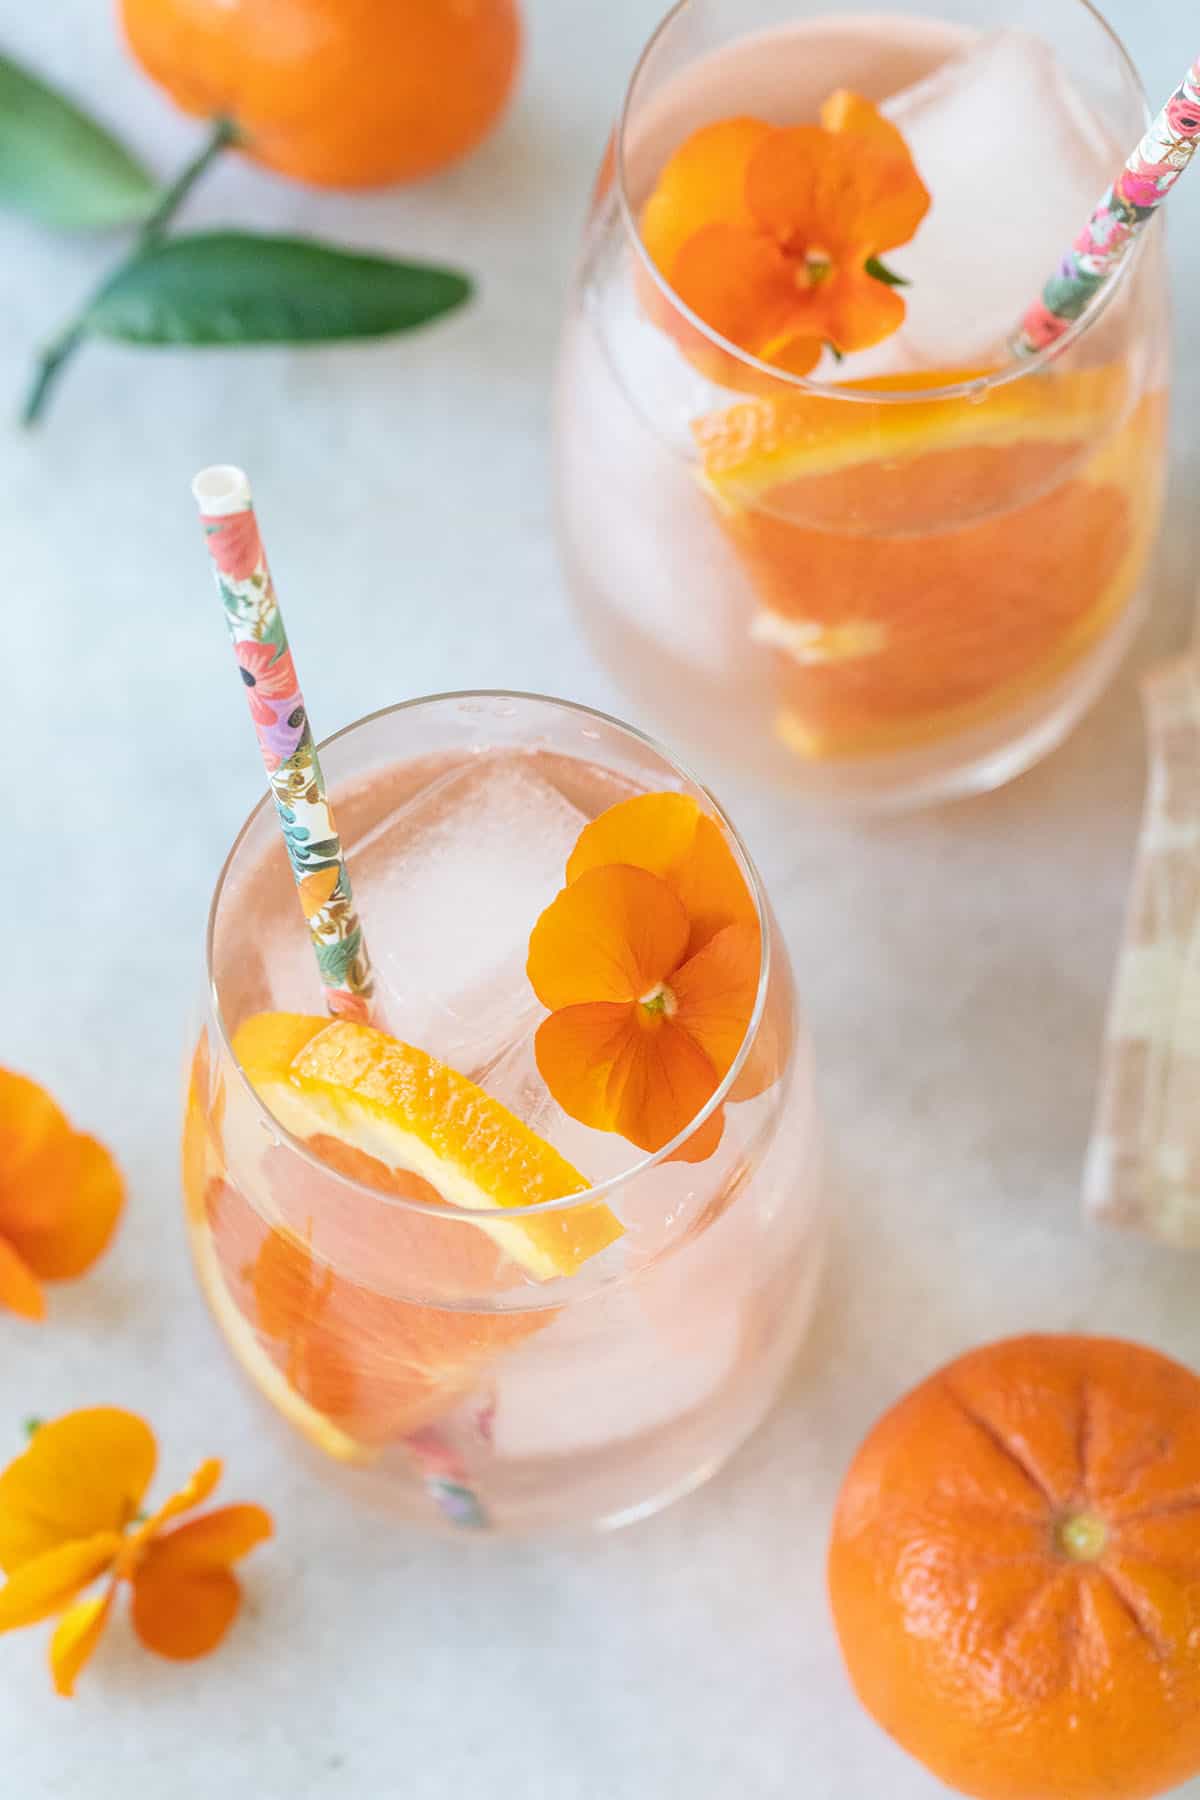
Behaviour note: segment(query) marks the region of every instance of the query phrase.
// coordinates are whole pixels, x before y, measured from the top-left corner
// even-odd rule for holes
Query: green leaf
[[[282,616],[277,607],[272,609],[259,641],[275,646],[281,652],[286,646],[287,641]]]
[[[1105,277],[1074,269],[1070,275],[1056,275],[1048,280],[1043,290],[1042,298],[1051,312],[1060,318],[1072,320],[1079,318],[1098,289],[1104,285]]]
[[[468,277],[452,270],[345,252],[308,239],[267,237],[233,231],[217,231],[173,238],[154,245],[122,267],[89,304],[85,324],[91,333],[142,345],[226,345],[326,341],[386,335],[420,326],[461,305],[473,291]]]
[[[53,227],[99,229],[138,222],[149,215],[161,194],[151,175],[117,139],[84,113],[31,74],[0,55],[0,202]]]
[[[871,277],[890,287],[909,287],[911,283],[891,270],[877,257],[872,256],[864,263],[865,272]]]
[[[328,866],[329,862],[336,860],[341,848],[339,838],[335,837],[296,846],[307,867],[318,861],[321,866]]]
[[[318,966],[324,982],[331,986],[341,986],[353,968],[361,950],[361,928],[355,927],[346,938],[333,942],[318,942],[315,947]]]

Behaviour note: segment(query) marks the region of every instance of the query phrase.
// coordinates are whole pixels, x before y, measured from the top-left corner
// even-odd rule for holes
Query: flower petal
[[[64,1613],[51,1639],[49,1656],[56,1692],[62,1697],[72,1697],[78,1677],[96,1649],[110,1616],[115,1592],[115,1584],[110,1584],[103,1595],[81,1600]]]
[[[132,1567],[145,1546],[158,1537],[165,1525],[175,1518],[203,1503],[211,1494],[221,1477],[222,1463],[217,1459],[207,1459],[195,1470],[184,1487],[173,1494],[126,1539],[123,1561]]]
[[[244,639],[235,646],[235,654],[251,698],[261,697],[279,701],[292,698],[298,694],[298,684],[290,650],[271,643]]]
[[[622,1097],[618,1128],[627,1139],[648,1150],[657,1151],[686,1128],[712,1096],[718,1084],[716,1072],[706,1054],[676,1021],[660,1019],[642,1025],[636,1054],[631,1060],[629,1075]]]
[[[748,885],[720,823],[702,813],[697,820],[695,836],[690,852],[670,878],[692,920],[687,954],[692,957],[720,930],[733,923],[757,927],[757,910]]]
[[[149,1558],[133,1577],[132,1621],[138,1636],[148,1649],[173,1660],[191,1660],[212,1652],[223,1639],[237,1614],[242,1592],[237,1578],[227,1568],[179,1569]]]
[[[720,1078],[726,1074],[742,1045],[754,1007],[761,967],[761,940],[756,926],[730,925],[710,939],[706,946],[674,973],[671,984],[678,1004],[673,1021],[702,1049]]]
[[[907,142],[899,128],[884,116],[874,104],[851,90],[842,88],[831,93],[822,105],[819,116],[822,127],[829,133],[850,132],[868,135],[882,148],[898,158],[912,160]]]
[[[681,901],[664,882],[643,870],[623,865],[593,868],[562,891],[540,917],[531,934],[527,972],[538,998],[551,1010],[592,1002],[620,1003],[636,1000],[668,975],[682,961],[689,934],[688,916]]]
[[[818,364],[826,346],[826,339],[822,336],[810,335],[806,329],[785,329],[773,340],[759,349],[757,358],[774,368],[798,376],[808,375]]]
[[[0,1069],[0,1235],[8,1235],[15,1228],[37,1228],[58,1218],[72,1173],[69,1159],[67,1168],[63,1168],[63,1151],[71,1136],[68,1120],[49,1094],[39,1084],[5,1069]]]
[[[751,224],[745,201],[745,177],[750,155],[758,142],[771,129],[765,122],[747,117],[736,117],[703,127],[691,135],[667,162],[641,215],[640,236],[650,257],[669,281],[673,280],[673,265],[680,248],[703,226],[714,223]]]
[[[914,236],[930,208],[931,196],[921,179],[910,156],[889,155],[881,144],[877,157],[873,142],[870,155],[863,154],[860,172],[860,208],[856,220],[861,232],[861,241],[867,244],[872,252],[884,251],[906,243]]]
[[[534,1043],[539,1070],[558,1103],[573,1117],[598,1129],[615,1131],[642,1149],[656,1152],[682,1131],[713,1094],[718,1080],[710,1060],[688,1034],[663,1015],[651,1016],[639,1007],[594,1004],[569,1007],[555,1013],[540,1026]]]
[[[756,906],[722,827],[689,796],[671,792],[635,796],[611,806],[583,829],[566,867],[569,884],[591,868],[618,862],[645,869],[663,879],[681,899],[691,919],[687,954],[691,956],[720,929],[734,922],[755,923]]]
[[[627,1061],[637,1036],[633,1002],[597,1003],[574,1005],[555,1012],[540,1025],[535,1036],[535,1055],[539,1072],[556,1101],[572,1117],[601,1131],[616,1131]]]
[[[755,147],[746,171],[747,202],[754,224],[794,249],[821,248],[828,254],[847,241],[858,242],[858,232],[851,228],[851,207],[856,199],[855,158],[834,136],[816,125],[775,129]]]
[[[867,348],[883,340],[902,324],[906,313],[906,304],[900,293],[866,274],[863,269],[845,269],[830,282],[826,298],[827,335],[843,350],[848,351]]]
[[[255,572],[263,558],[256,518],[251,509],[228,515],[203,515],[201,520],[211,557],[221,571],[235,580],[246,580]]]
[[[76,1411],[39,1427],[26,1450],[0,1476],[0,1565],[8,1574],[59,1545],[107,1531],[122,1532],[138,1510],[155,1469],[156,1443],[148,1426],[133,1414],[111,1407]]]
[[[42,1320],[45,1315],[45,1298],[37,1278],[12,1245],[0,1236],[0,1310],[8,1310],[28,1320]]]
[[[746,195],[755,221],[797,254],[805,249],[820,249],[836,263],[893,247],[910,240],[928,209],[931,199],[907,153],[902,157],[876,136],[853,131],[833,133],[817,127],[801,126],[774,131],[755,147],[746,173]]]
[[[257,684],[259,692],[279,701],[299,698],[298,682],[290,650],[285,648],[277,652],[259,673]]]
[[[220,1508],[176,1528],[158,1539],[148,1554],[154,1560],[197,1569],[226,1566],[243,1558],[259,1544],[274,1535],[274,1525],[270,1514],[263,1507],[246,1503],[234,1503]]]
[[[105,1250],[115,1230],[123,1206],[124,1187],[120,1171],[108,1150],[90,1135],[70,1133],[63,1150],[61,1168],[74,1170],[61,1193],[57,1218],[36,1228],[10,1227],[9,1235],[22,1257],[40,1278],[55,1280],[70,1279],[85,1272]]]
[[[58,1545],[19,1565],[0,1590],[0,1633],[36,1623],[61,1611],[90,1583],[112,1566],[122,1542],[120,1533],[108,1531]]]
[[[38,1083],[7,1069],[0,1069],[0,1165],[6,1172],[19,1167],[37,1153],[47,1137],[67,1127],[65,1116],[47,1091]]]
[[[673,1151],[666,1160],[670,1162],[683,1162],[694,1164],[707,1160],[718,1148],[723,1135],[725,1119],[724,1107],[720,1107],[706,1119],[703,1125]]]
[[[691,850],[701,809],[695,799],[683,793],[668,791],[636,795],[613,804],[584,827],[567,862],[565,878],[570,885],[589,869],[612,864],[628,864],[669,880]]]
[[[237,1614],[241,1589],[228,1567],[273,1534],[273,1521],[265,1510],[252,1504],[228,1505],[152,1540],[132,1576],[134,1627],[148,1648],[170,1658],[185,1660],[204,1655],[217,1646]]]
[[[236,1617],[241,1601],[241,1582],[223,1563],[192,1568],[151,1552],[133,1578],[133,1627],[148,1650],[176,1661],[189,1661],[214,1651]]]
[[[755,356],[786,329],[794,310],[797,292],[795,268],[771,234],[754,227],[718,223],[703,227],[684,243],[673,264],[672,284],[681,301],[719,336]]]

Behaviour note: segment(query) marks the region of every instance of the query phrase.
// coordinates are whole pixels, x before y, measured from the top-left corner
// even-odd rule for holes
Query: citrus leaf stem
[[[231,119],[220,117],[213,121],[208,138],[199,152],[184,167],[141,226],[131,252],[119,268],[124,268],[160,241],[167,227],[191,191],[220,154],[237,140],[238,131]],[[88,315],[99,288],[72,319],[46,347],[37,361],[34,377],[21,412],[21,423],[27,427],[34,425],[42,416],[50,393],[62,370],[88,334]],[[110,275],[102,286],[107,287],[112,279]]]

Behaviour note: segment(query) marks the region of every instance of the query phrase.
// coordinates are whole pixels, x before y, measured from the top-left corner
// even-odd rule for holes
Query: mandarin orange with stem
[[[858,1697],[886,1731],[949,1786],[979,1800],[1149,1800],[1200,1771],[1200,1378],[1154,1351],[1125,1342],[1077,1336],[1030,1336],[986,1346],[955,1361],[912,1391],[876,1424],[853,1461],[837,1505],[829,1557],[829,1592],[844,1657]]]
[[[232,121],[245,154],[279,172],[315,186],[373,188],[426,176],[471,150],[496,122],[510,94],[519,60],[522,27],[514,0],[233,0],[119,0],[127,42],[141,65],[188,113]]]

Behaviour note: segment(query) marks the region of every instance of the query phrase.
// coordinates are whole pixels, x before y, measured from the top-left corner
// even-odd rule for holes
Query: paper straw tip
[[[248,477],[242,469],[233,465],[213,465],[198,472],[192,483],[192,493],[202,514],[212,516],[242,512],[251,506],[251,492]]]

